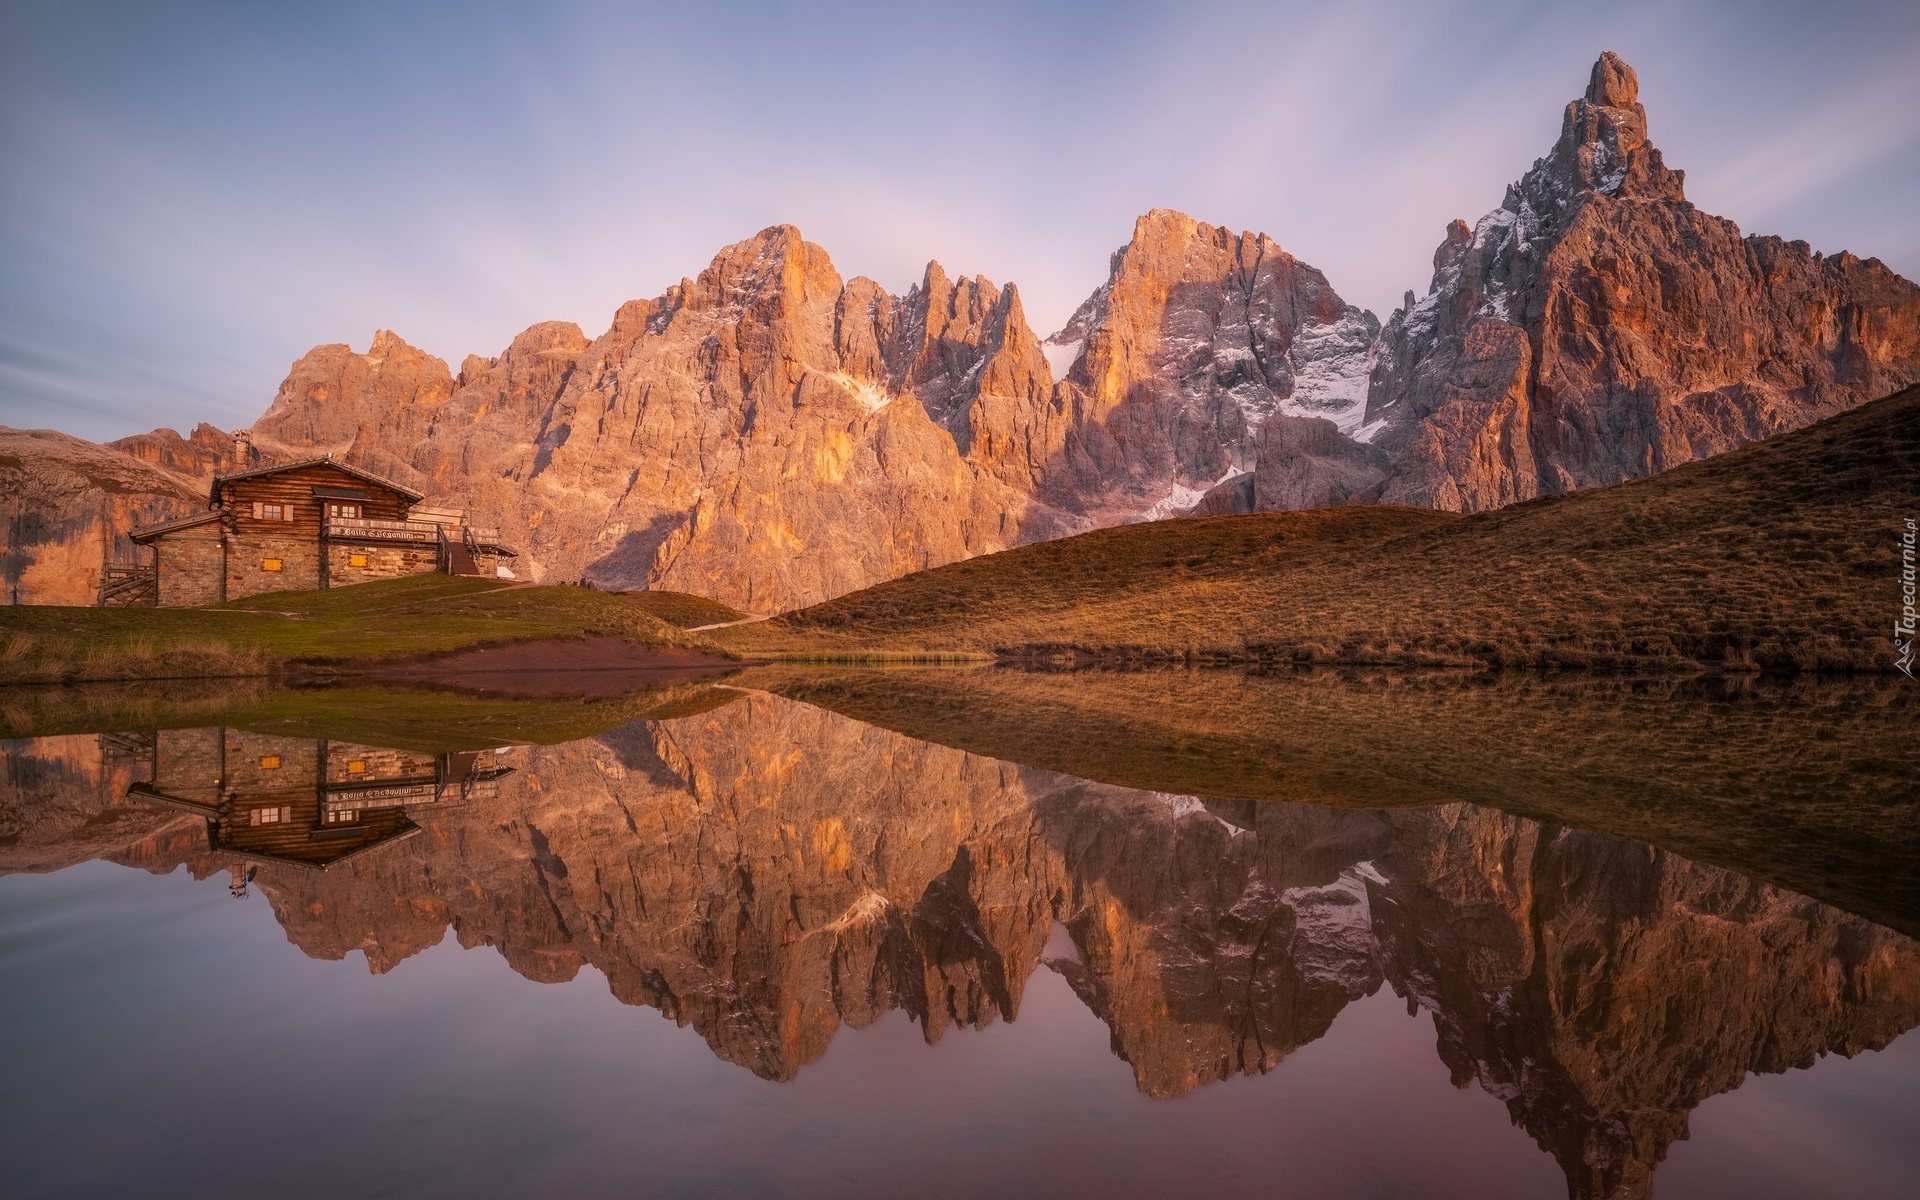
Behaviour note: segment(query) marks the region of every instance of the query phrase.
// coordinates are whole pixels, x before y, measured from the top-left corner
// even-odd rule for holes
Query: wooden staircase
[[[476,559],[473,535],[469,529],[462,526],[459,538],[449,537],[444,526],[441,529],[442,558],[446,573],[453,576],[478,576],[482,574]]]
[[[157,569],[152,566],[119,566],[109,565],[102,568],[97,603],[101,607],[156,607],[158,603]]]

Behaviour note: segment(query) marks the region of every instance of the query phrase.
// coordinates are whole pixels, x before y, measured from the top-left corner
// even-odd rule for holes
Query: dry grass
[[[978,558],[893,581],[764,623],[715,632],[715,639],[744,653],[794,655],[984,651],[1036,664],[1313,663],[1800,672],[1891,670],[1902,522],[1920,514],[1920,389],[1913,389],[1809,428],[1647,479],[1464,518],[1422,510],[1370,507],[1180,520],[1122,527]]]
[[[740,620],[747,615],[720,602],[692,594],[667,591],[621,592],[622,597],[650,615],[676,628],[685,629]]]

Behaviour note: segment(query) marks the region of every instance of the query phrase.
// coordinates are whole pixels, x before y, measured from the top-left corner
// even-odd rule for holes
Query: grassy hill
[[[432,574],[316,591],[271,593],[208,608],[116,609],[44,606],[0,607],[0,683],[16,683],[260,675],[293,662],[318,670],[346,668],[357,662],[424,655],[503,642],[612,633],[647,646],[697,646],[697,639],[655,613],[661,600],[569,587],[515,587],[491,581]],[[685,616],[670,598],[664,604],[673,618]]]
[[[1040,663],[1321,662],[1364,664],[1807,670],[1891,670],[1902,523],[1920,512],[1920,389],[1910,389],[1817,425],[1647,479],[1464,517],[1422,510],[1368,507],[1166,521],[1104,530],[925,571],[763,623],[716,632],[715,639],[742,652],[816,657],[983,652]]]

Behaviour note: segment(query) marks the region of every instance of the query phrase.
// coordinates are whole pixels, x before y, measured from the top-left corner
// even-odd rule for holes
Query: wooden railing
[[[445,539],[456,540],[474,548],[499,544],[500,532],[498,528],[450,525],[426,522],[328,516],[325,520],[324,532],[327,537],[357,540],[373,540],[438,546]]]

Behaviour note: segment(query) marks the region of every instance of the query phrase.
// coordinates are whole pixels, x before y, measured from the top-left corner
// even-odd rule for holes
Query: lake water
[[[557,745],[460,740],[399,702],[390,721],[263,708],[197,726],[61,733],[0,743],[0,1184],[8,1196],[697,1196],[1912,1197],[1920,1186],[1920,944],[1910,938],[1911,701],[1883,688],[1755,696],[1487,690],[1394,695],[1376,680],[1288,683],[969,676],[965,687],[928,675],[741,677]],[[1128,724],[1145,710],[1190,749],[1183,688],[1230,688],[1252,734],[1188,753]],[[1295,718],[1317,731],[1312,754],[1275,752]],[[1745,738],[1762,761],[1738,769],[1708,751]],[[1577,764],[1557,785],[1528,755]],[[1887,821],[1874,851],[1846,839]]]

